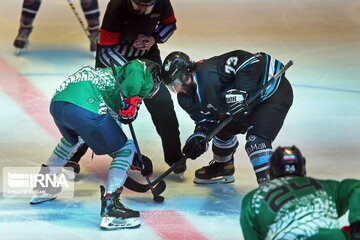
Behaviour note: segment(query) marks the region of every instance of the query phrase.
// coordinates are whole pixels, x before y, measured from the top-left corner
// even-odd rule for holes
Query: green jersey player
[[[114,76],[111,68],[95,69],[89,66],[85,66],[67,78],[56,91],[51,101],[50,112],[63,137],[53,152],[47,163],[42,165],[40,174],[47,174],[51,176],[59,173],[62,167],[66,164],[81,145],[85,143],[98,155],[108,154],[113,159],[110,165],[106,187],[101,186],[101,211],[102,221],[100,226],[106,229],[129,228],[140,226],[138,211],[134,211],[122,205],[119,198],[122,188],[131,166],[141,170],[142,175],[149,176],[152,172],[152,165],[150,159],[143,157],[143,163],[139,166],[136,156],[135,146],[132,140],[127,138],[117,120],[125,124],[131,123],[136,118],[142,99],[152,97],[159,88],[160,80],[160,66],[149,60],[133,60],[120,67],[115,67],[117,77]],[[30,203],[36,204],[55,199],[62,188],[52,188],[37,186]],[[120,98],[120,89],[123,95],[124,99]]]
[[[310,240],[322,239],[327,240],[360,239],[360,181],[353,179],[346,179],[342,181],[326,180],[321,180],[305,176],[306,175],[305,164],[305,159],[296,147],[278,147],[271,157],[269,165],[269,176],[271,181],[248,193],[244,198],[242,204],[240,222],[245,240]],[[340,229],[338,218],[345,214],[349,209],[350,236]]]

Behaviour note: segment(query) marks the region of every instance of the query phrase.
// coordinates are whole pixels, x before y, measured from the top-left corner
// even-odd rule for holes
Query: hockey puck
[[[154,196],[153,201],[154,199],[154,201],[159,203],[164,202],[164,197],[160,196]]]

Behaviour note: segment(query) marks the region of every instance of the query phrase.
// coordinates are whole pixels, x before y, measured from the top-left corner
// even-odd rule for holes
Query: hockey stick
[[[261,95],[261,93],[265,90],[278,78],[291,66],[293,65],[293,61],[291,60],[274,76],[259,90],[250,98],[247,101],[248,104],[252,103],[255,100]],[[186,161],[187,157],[185,156],[182,158],[174,164],[167,170],[151,183],[151,185],[156,187],[158,183],[159,183],[175,169]],[[211,132],[208,135],[203,141],[207,141],[208,142],[229,123],[233,120],[233,116],[229,116],[223,121]],[[148,187],[148,185],[144,185],[139,183],[135,181],[135,182],[130,183],[132,184],[132,190],[136,191],[138,190],[142,190]]]
[[[86,28],[85,25],[77,11],[74,4],[73,4],[72,0],[67,0],[68,3],[73,12],[81,26],[83,30],[89,39],[89,40],[93,42],[95,41],[91,36],[89,32]]]
[[[146,180],[148,184],[148,186],[154,196],[153,199],[156,202],[163,202],[165,198],[159,195],[165,190],[166,186],[166,185],[165,181],[162,182],[160,186],[156,188],[152,186],[149,177],[145,177]],[[140,163],[143,165],[142,155],[140,151],[140,150],[132,123],[128,123],[129,127],[134,143],[139,159]],[[119,83],[117,73],[116,71],[114,62],[110,59],[111,68],[113,72],[115,80],[115,82],[119,92],[121,101],[124,102],[124,96]],[[131,180],[129,180],[128,183],[129,184]],[[125,187],[127,187],[126,184]]]

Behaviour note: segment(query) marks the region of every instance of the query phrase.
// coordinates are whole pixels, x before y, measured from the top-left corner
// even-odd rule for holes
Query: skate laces
[[[214,159],[212,159],[209,163],[209,165],[202,168],[217,168],[221,166],[222,167],[224,167],[230,164],[232,164],[233,160],[230,160],[226,162],[218,162]]]
[[[212,159],[209,163],[209,165],[202,168],[207,169],[217,168],[220,163],[215,161],[215,159]]]
[[[213,159],[209,162],[209,166],[214,164],[218,162],[215,161],[215,159]]]

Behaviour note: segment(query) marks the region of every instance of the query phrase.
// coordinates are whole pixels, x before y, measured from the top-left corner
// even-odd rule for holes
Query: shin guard
[[[71,158],[77,151],[79,147],[83,144],[84,144],[84,142],[80,137],[77,144],[73,145],[70,143],[64,138],[62,138],[60,142],[55,148],[51,156],[48,160],[46,164],[51,170],[51,167],[56,167],[56,169],[59,169],[59,167],[63,167]]]
[[[132,164],[133,158],[136,151],[135,146],[132,140],[128,140],[124,146],[122,148],[115,152],[109,155],[113,158],[113,159],[110,166],[107,183],[107,189],[106,193],[111,193],[115,191],[123,185],[128,175],[129,169]]]

